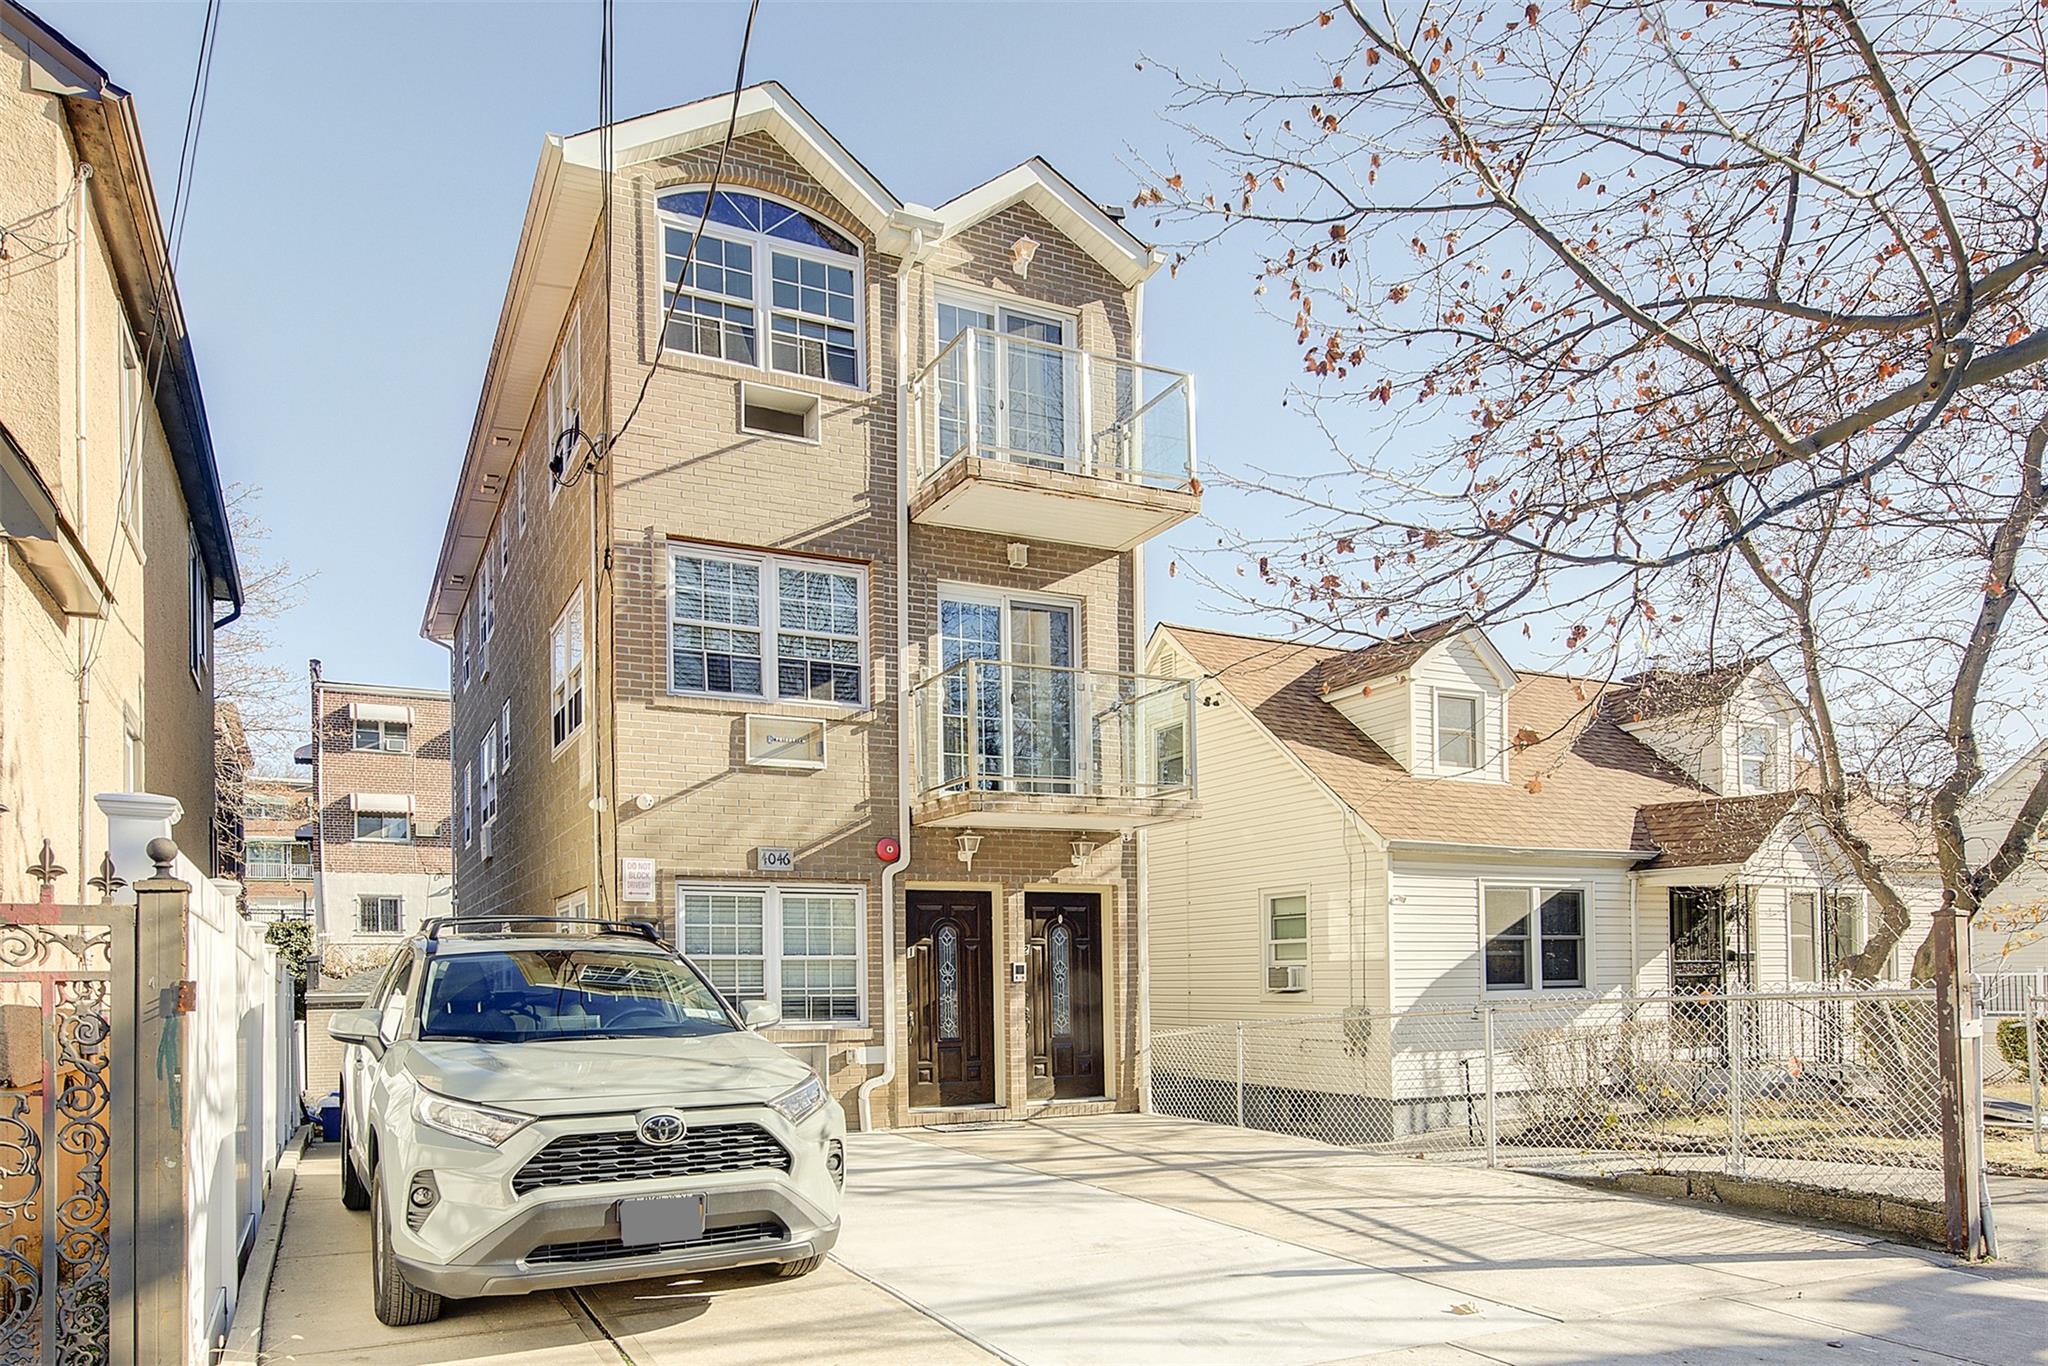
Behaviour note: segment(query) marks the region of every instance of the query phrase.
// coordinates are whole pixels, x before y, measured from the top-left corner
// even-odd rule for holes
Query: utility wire
[[[605,443],[607,449],[614,448],[627,432],[645,400],[666,341],[667,331],[690,280],[695,255],[717,196],[736,128],[740,99],[744,84],[749,49],[760,0],[750,0],[731,95],[731,105],[727,125],[709,183],[696,231],[692,235],[668,304],[656,334],[654,357],[649,363],[632,406]]]

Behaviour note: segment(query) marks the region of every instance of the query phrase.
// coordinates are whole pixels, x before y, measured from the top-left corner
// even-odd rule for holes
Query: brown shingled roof
[[[1167,624],[1164,629],[1305,767],[1379,833],[1390,839],[1523,849],[1656,851],[1651,867],[1681,867],[1744,862],[1799,801],[1795,792],[1718,798],[1620,727],[1632,714],[1622,703],[1643,680],[1612,684],[1555,674],[1524,673],[1509,695],[1509,726],[1514,732],[1534,731],[1539,742],[1510,754],[1507,784],[1416,778],[1322,699],[1330,691],[1359,681],[1353,659],[1383,646],[1347,651]],[[1927,859],[1924,831],[1869,797],[1852,802],[1853,823],[1885,862],[1919,865]],[[1465,622],[1427,627],[1440,634],[1414,651],[1400,668]],[[1755,665],[1744,665],[1720,694],[1724,699]]]
[[[1618,721],[1623,723],[1667,717],[1723,705],[1763,661],[1747,660],[1695,671],[1657,669],[1631,676],[1610,694],[1607,703]]]
[[[1658,855],[1645,866],[1662,868],[1742,864],[1754,855],[1799,799],[1795,792],[1783,792],[1739,797],[1719,797],[1644,806],[1637,814],[1636,847],[1658,849]]]
[[[1497,844],[1504,847],[1624,851],[1634,849],[1636,814],[1645,805],[1706,797],[1703,789],[1620,728],[1597,706],[1602,684],[1550,674],[1525,674],[1509,698],[1509,725],[1542,736],[1537,744],[1510,755],[1508,784],[1415,778],[1322,699],[1324,692],[1354,652],[1170,626],[1164,628],[1312,773],[1384,837],[1399,840]]]
[[[1324,696],[1358,684],[1391,676],[1410,666],[1436,644],[1452,636],[1470,624],[1468,618],[1459,615],[1365,647],[1342,653],[1322,664],[1318,683]]]

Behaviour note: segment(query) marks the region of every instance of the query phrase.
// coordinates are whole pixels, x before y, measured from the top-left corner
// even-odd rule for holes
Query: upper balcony
[[[1194,680],[967,658],[913,686],[913,820],[923,826],[1121,832],[1194,815]]]
[[[1002,331],[969,327],[952,339],[912,382],[913,475],[910,516],[920,524],[1123,551],[1131,548],[1196,514],[1200,499],[1195,474],[1193,378],[1187,374]]]

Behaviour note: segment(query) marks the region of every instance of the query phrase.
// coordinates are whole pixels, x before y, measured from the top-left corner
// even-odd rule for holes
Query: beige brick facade
[[[971,872],[956,859],[954,830],[917,828],[891,905],[875,843],[900,831],[898,706],[905,683],[936,667],[940,584],[1058,595],[1076,603],[1076,666],[1127,672],[1137,666],[1139,569],[1135,555],[1028,538],[911,526],[908,565],[898,564],[897,534],[906,513],[898,480],[899,296],[910,311],[901,345],[912,375],[934,354],[936,292],[947,284],[1037,305],[1073,320],[1069,341],[1106,355],[1132,355],[1135,295],[1035,208],[1017,202],[942,240],[908,271],[770,130],[743,133],[729,150],[722,184],[806,209],[860,245],[862,366],[858,387],[657,348],[662,306],[660,194],[705,183],[716,146],[639,164],[618,178],[609,311],[604,306],[603,230],[584,261],[569,323],[556,336],[554,366],[572,329],[580,336],[583,429],[601,435],[625,417],[653,366],[644,401],[600,469],[550,497],[544,470],[550,379],[544,378],[523,439],[482,553],[493,574],[489,665],[464,676],[462,635],[480,629],[482,570],[471,574],[453,649],[455,798],[510,701],[515,754],[501,777],[489,859],[478,836],[453,851],[463,912],[545,911],[580,892],[593,915],[651,917],[674,933],[681,885],[858,889],[864,914],[860,1022],[775,1029],[786,1045],[823,1045],[830,1090],[851,1108],[858,1085],[881,1069],[884,999],[898,1011],[896,1083],[874,1097],[877,1123],[902,1125],[940,1117],[910,1109],[905,1081],[905,889],[929,886],[985,888],[993,903],[997,1108],[1024,1114],[1028,988],[1010,977],[1026,961],[1024,897],[1031,887],[1086,889],[1101,896],[1107,1094],[1091,1108],[1135,1106],[1138,1014],[1135,842],[1080,829],[986,830]],[[683,546],[710,546],[856,568],[863,580],[863,699],[858,705],[686,694],[671,688],[671,555]],[[556,753],[550,739],[550,631],[565,601],[580,590],[588,612],[583,728]],[[823,722],[827,764],[815,771],[749,764],[746,718],[758,713]],[[740,425],[742,382],[818,397],[816,440],[747,434]],[[620,859],[653,860],[655,900],[621,904]],[[793,850],[795,871],[764,877],[755,864],[762,847]],[[1027,277],[1012,271],[1012,245],[1027,236],[1038,246]],[[898,574],[908,577],[907,642],[898,639]],[[1076,868],[1070,841],[1085,833],[1100,845]],[[1012,568],[1009,542],[1026,539],[1028,566]]]

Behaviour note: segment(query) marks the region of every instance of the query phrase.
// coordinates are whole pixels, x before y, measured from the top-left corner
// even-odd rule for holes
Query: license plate
[[[695,1241],[703,1236],[705,1220],[705,1197],[699,1193],[629,1199],[621,1201],[619,1207],[621,1241],[628,1247]]]

